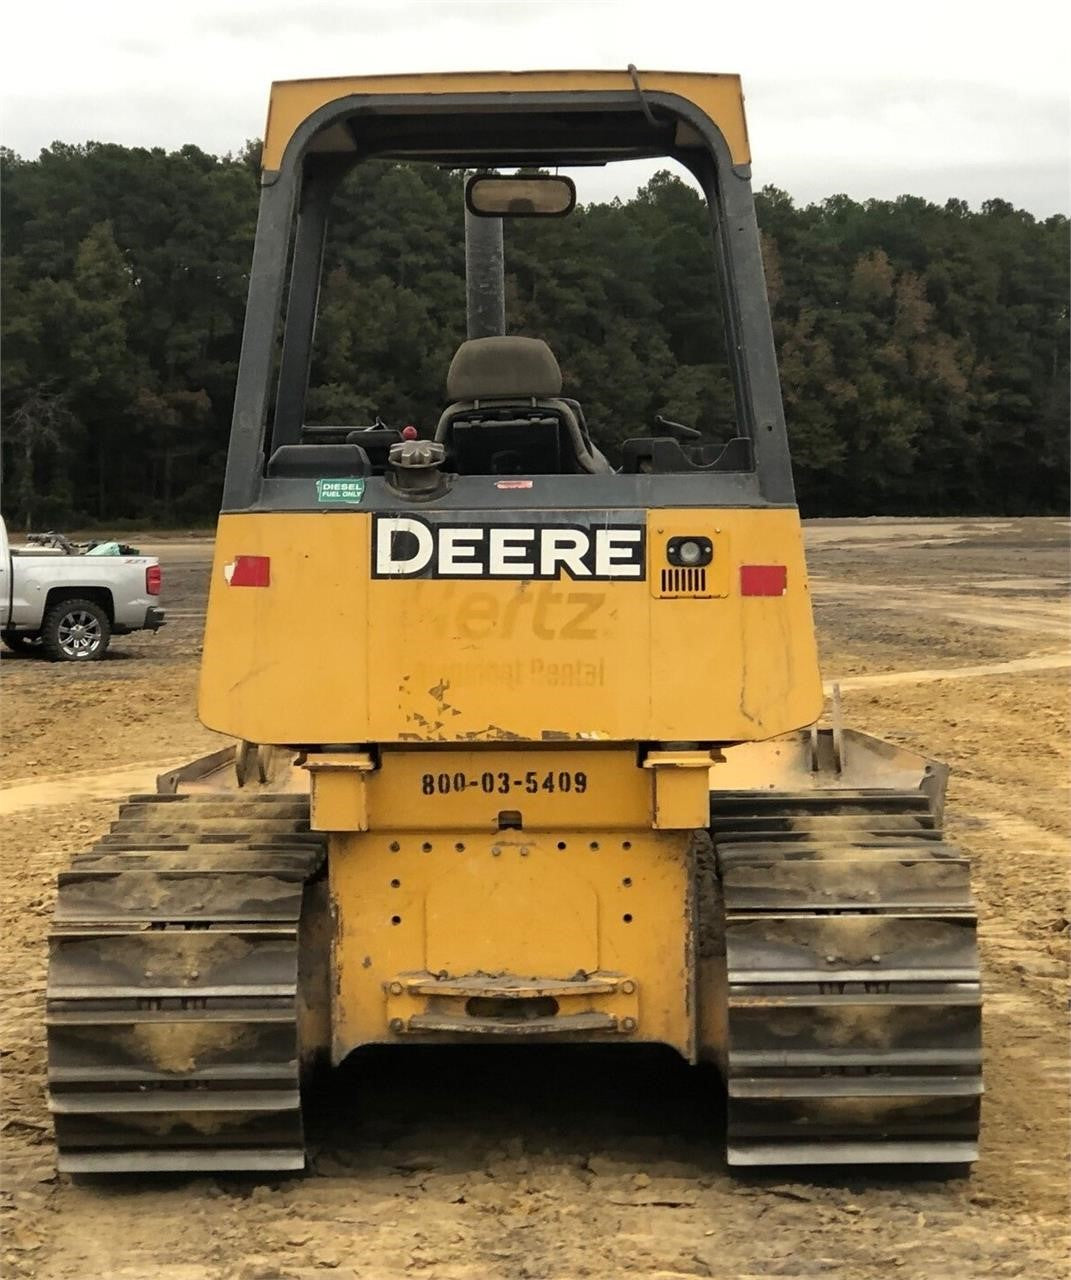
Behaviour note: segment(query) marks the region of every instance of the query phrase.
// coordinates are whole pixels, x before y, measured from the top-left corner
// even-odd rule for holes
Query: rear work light
[[[146,568],[145,573],[145,586],[147,594],[152,595],[159,595],[162,587],[162,568],[158,565],[151,565]]]

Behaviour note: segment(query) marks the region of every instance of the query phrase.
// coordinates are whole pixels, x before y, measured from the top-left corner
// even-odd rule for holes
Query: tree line
[[[1068,465],[1068,218],[1038,219],[998,198],[974,210],[956,199],[939,206],[916,197],[858,202],[841,195],[801,208],[783,191],[767,187],[757,196],[764,257],[801,508],[806,515],[1055,513],[1066,509]],[[3,504],[8,519],[21,527],[135,521],[165,525],[209,522],[218,510],[257,209],[258,144],[219,158],[188,145],[179,151],[56,143],[31,161],[1,149]],[[706,210],[694,188],[663,170],[629,199],[580,205],[566,220],[521,219],[506,225],[508,330],[546,338],[560,359],[568,393],[581,400],[595,437],[611,455],[625,436],[647,433],[657,414],[697,427],[714,440],[733,435],[734,415]],[[326,254],[307,422],[414,423],[430,433],[443,407],[445,371],[465,331],[462,175],[428,166],[375,162],[357,167],[337,193]]]

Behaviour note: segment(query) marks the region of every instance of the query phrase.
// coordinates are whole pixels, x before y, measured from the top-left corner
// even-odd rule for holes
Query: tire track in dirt
[[[941,592],[898,584],[894,587],[873,584],[849,583],[813,577],[810,584],[816,601],[864,602],[867,609],[898,612],[921,611],[940,614],[950,621],[1014,630],[1046,637],[1058,637],[1066,642],[1071,634],[1071,610],[1066,599],[1058,598],[1050,602],[1015,600],[1015,609],[1010,609],[1007,596],[982,595],[975,592]]]
[[[948,680],[985,678],[998,675],[1060,670],[1071,667],[1071,654],[1043,654],[995,663],[943,668],[935,668],[846,676],[824,682],[824,690],[832,694],[834,684],[839,684],[842,691],[875,687],[888,687]]]
[[[185,758],[172,757],[116,769],[78,773],[67,773],[37,780],[17,780],[0,787],[0,819],[26,810],[76,804],[93,800],[118,800],[134,793],[155,791],[157,775],[183,763]]]

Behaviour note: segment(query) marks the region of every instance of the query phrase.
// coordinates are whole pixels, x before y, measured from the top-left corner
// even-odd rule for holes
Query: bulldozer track
[[[797,793],[727,792],[712,795],[712,828],[722,895],[728,1007],[728,1157],[733,1165],[880,1163],[967,1163],[977,1157],[981,1083],[981,989],[968,859],[943,842],[939,814],[922,791],[817,790]]]
[[[110,831],[61,874],[52,929],[47,994],[48,1086],[62,1173],[301,1169],[305,1159],[300,1099],[298,936],[305,888],[324,862],[324,838],[310,831],[307,796],[224,793],[197,795],[135,795],[122,805]]]

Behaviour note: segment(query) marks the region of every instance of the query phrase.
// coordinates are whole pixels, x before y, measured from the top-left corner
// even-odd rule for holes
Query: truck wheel
[[[48,609],[43,620],[41,634],[42,647],[47,657],[54,661],[93,661],[102,658],[107,649],[111,634],[111,626],[106,612],[95,602],[83,599],[68,599],[56,603]]]
[[[0,634],[0,639],[9,650],[19,654],[38,655],[41,651],[40,632],[25,632],[3,631]]]

